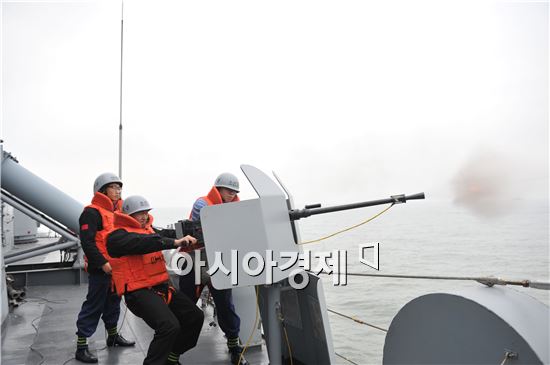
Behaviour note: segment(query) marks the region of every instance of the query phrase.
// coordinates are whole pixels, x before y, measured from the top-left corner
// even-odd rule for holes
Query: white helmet
[[[148,201],[142,196],[137,195],[133,195],[125,199],[123,203],[122,210],[125,213],[129,215],[133,214],[137,212],[146,211],[153,209],[150,205]]]
[[[226,172],[221,174],[217,177],[215,181],[214,186],[227,188],[236,191],[238,194],[239,190],[239,182],[238,178],[234,175]]]
[[[122,187],[123,184],[120,178],[116,175],[113,173],[107,172],[100,175],[96,178],[94,182],[93,189],[94,193],[95,193],[101,190],[105,185],[113,183],[118,183]]]

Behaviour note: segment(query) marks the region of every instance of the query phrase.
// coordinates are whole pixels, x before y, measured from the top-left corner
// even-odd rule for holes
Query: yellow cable
[[[292,351],[291,350],[290,344],[287,333],[286,328],[283,321],[282,325],[286,341],[288,350],[289,352],[290,361],[290,365],[293,365]]]
[[[243,356],[248,348],[248,347],[257,325],[259,317],[259,308],[258,299],[259,291],[257,287],[255,287],[256,293],[256,316],[252,330],[250,336],[249,336],[241,354],[239,358],[238,364],[240,364]],[[289,352],[290,360],[291,365],[293,365],[292,353],[286,329],[286,327],[283,322],[283,328],[287,346]]]
[[[252,338],[258,322],[259,316],[258,294],[259,292],[258,287],[255,287],[256,293],[256,316],[252,330],[250,335],[242,351],[238,361],[238,364],[240,364],[243,357],[247,349]]]
[[[344,232],[351,230],[369,222],[381,215],[391,208],[394,204],[393,202],[392,204],[377,214],[367,220],[355,225],[336,232],[327,236],[322,237],[318,239],[307,241],[302,242],[300,243],[301,245],[306,244],[318,242],[327,239]]]

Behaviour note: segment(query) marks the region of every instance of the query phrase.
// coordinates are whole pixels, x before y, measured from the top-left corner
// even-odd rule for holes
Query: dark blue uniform
[[[232,298],[232,289],[226,289],[220,290],[213,288],[209,281],[208,286],[216,307],[217,316],[220,327],[228,339],[239,337],[240,325],[240,318],[235,310]],[[180,276],[179,281],[180,290],[196,303],[200,296],[203,286],[195,286],[194,269],[186,275]],[[200,210],[208,204],[203,198],[199,198],[194,204],[191,215],[191,220],[196,221],[200,221]]]
[[[111,275],[106,273],[102,270],[102,266],[108,262],[98,249],[96,245],[96,233],[103,229],[101,216],[97,209],[86,207],[80,217],[79,222],[81,228],[86,226],[85,230],[81,229],[80,234],[81,244],[88,261],[87,269],[89,276],[88,291],[86,299],[83,303],[77,322],[77,335],[83,337],[91,337],[95,332],[100,319],[102,317],[106,329],[116,328],[120,313],[120,299],[112,289],[111,279]]]

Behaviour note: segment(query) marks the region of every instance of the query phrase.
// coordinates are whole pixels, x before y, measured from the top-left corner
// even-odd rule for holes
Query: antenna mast
[[[122,96],[123,64],[123,0],[121,3],[122,8],[121,15],[121,34],[120,39],[121,39],[120,62],[120,93],[119,114],[119,168],[118,175],[122,180]]]

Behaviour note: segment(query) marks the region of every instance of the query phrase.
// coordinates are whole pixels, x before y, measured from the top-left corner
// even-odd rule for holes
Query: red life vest
[[[116,210],[120,211],[122,206],[122,200],[118,200],[115,207],[112,200],[104,194],[96,191],[92,200],[91,204],[85,208],[93,208],[97,210],[101,216],[103,229],[96,232],[95,241],[99,252],[110,262],[111,258],[108,254],[106,247],[106,240],[108,233],[114,228],[114,211]],[[86,265],[87,267],[87,259],[85,256]]]
[[[169,277],[162,251],[158,251],[153,253],[133,255],[129,255],[118,258],[114,258],[110,261],[112,268],[112,275],[115,285],[117,293],[120,296],[127,292],[131,292],[139,289],[152,287],[169,281]],[[149,221],[146,228],[142,228],[138,221],[132,217],[115,211],[114,218],[114,229],[123,229],[128,232],[143,234],[150,234],[154,233],[152,226],[153,217],[149,214]]]

